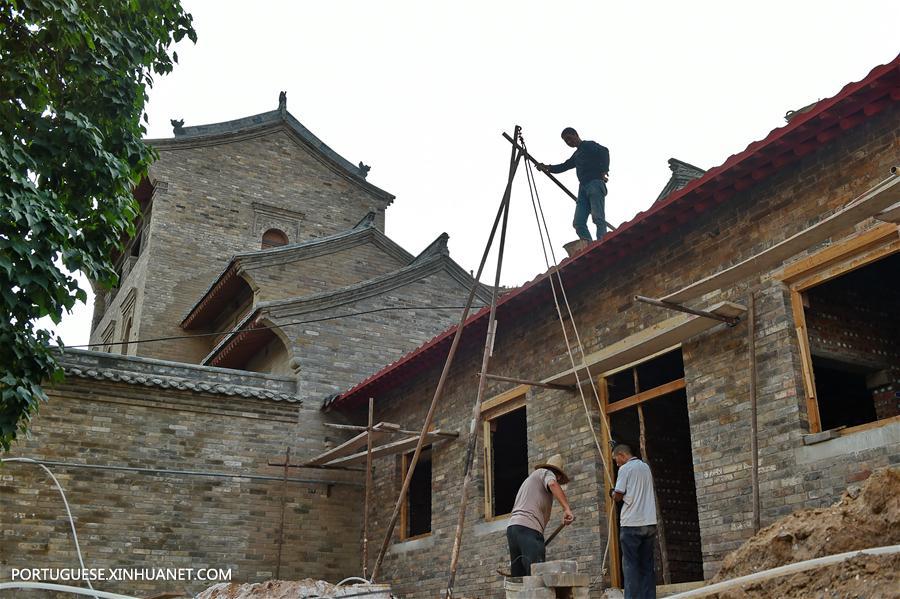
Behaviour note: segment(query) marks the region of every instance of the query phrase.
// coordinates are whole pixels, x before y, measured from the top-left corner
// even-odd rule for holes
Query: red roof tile
[[[784,126],[774,129],[763,139],[749,144],[745,150],[731,156],[723,163],[651,207],[570,258],[561,262],[559,267],[567,286],[572,285],[629,254],[709,208],[726,201],[737,192],[756,184],[778,170],[813,151],[900,100],[900,55],[891,62],[874,68],[863,80],[845,85],[834,97],[819,101],[808,112],[797,114]],[[394,382],[408,377],[444,360],[457,327],[455,326],[326,403],[325,408],[351,406],[390,387]],[[498,301],[498,317],[507,318],[551,297],[546,272],[524,285],[502,296]],[[461,345],[478,333],[483,338],[489,308],[483,308],[466,319]]]

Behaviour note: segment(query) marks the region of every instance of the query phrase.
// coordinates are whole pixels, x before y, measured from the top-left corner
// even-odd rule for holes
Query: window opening
[[[900,416],[900,327],[896,309],[900,304],[900,287],[889,283],[900,280],[900,254],[896,253],[805,290],[802,303],[814,385],[813,410],[817,409],[821,430],[858,426]]]
[[[408,492],[405,508],[405,516],[402,528],[404,539],[431,533],[432,495],[432,451],[430,446],[423,449],[415,468]],[[401,476],[405,475],[413,453],[404,454]]]
[[[266,231],[265,232],[262,237],[262,249],[267,249],[282,246],[288,244],[288,237],[282,230],[272,228]]]
[[[490,466],[492,483],[491,516],[497,516],[511,513],[519,487],[529,473],[528,460],[526,407],[523,406],[513,411],[496,417],[489,421],[492,464]]]

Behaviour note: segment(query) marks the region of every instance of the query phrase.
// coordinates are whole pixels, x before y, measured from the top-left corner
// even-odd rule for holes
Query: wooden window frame
[[[433,517],[431,531],[415,535],[408,535],[409,513],[409,494],[401,504],[400,521],[400,530],[399,535],[401,541],[410,541],[430,537],[433,533]],[[401,454],[401,477],[405,476],[409,469],[410,461],[414,451]],[[432,500],[432,517],[433,515],[434,500],[433,477],[433,465],[434,467],[432,446],[423,447],[423,452],[429,450],[429,459],[432,460],[432,482],[431,486]]]
[[[682,343],[670,347],[603,373],[597,377],[597,388],[600,402],[607,424],[609,415],[624,409],[636,406],[686,388],[685,376],[644,391],[639,391],[633,395],[610,403],[607,378],[651,361],[663,355],[678,350],[683,352]],[[621,555],[618,542],[619,528],[615,516],[615,503],[609,492],[612,487],[604,475],[604,491],[606,515],[609,519],[610,549],[610,567],[611,587],[616,588],[624,588],[624,583],[621,574]],[[610,432],[608,426],[601,426],[603,448],[610,446]]]
[[[508,518],[510,514],[493,515],[493,477],[492,470],[493,456],[490,426],[492,421],[499,417],[526,406],[526,400],[527,394],[531,387],[527,385],[521,385],[483,402],[481,408],[481,417],[483,430],[484,478],[484,515],[485,521],[494,521]]]
[[[785,267],[776,276],[788,286],[800,356],[802,378],[807,410],[807,418],[810,434],[822,432],[821,420],[815,386],[815,379],[805,314],[805,292],[822,284],[874,263],[900,251],[900,227],[894,224],[883,224],[860,232]],[[886,425],[897,420],[897,416],[838,430],[839,436]]]

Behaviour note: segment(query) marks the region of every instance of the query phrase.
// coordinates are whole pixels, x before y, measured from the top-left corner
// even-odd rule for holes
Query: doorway
[[[652,470],[661,519],[658,525],[656,560],[657,584],[665,584],[666,574],[670,583],[689,582],[703,579],[703,570],[698,511],[691,447],[691,438],[687,407],[682,354],[680,348],[603,377],[601,381],[613,441],[630,445],[634,454],[649,464]],[[621,568],[620,552],[613,551],[614,568]],[[642,443],[641,426],[642,418],[644,431]]]

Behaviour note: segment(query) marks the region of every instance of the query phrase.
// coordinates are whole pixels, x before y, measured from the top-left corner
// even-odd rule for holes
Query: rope
[[[607,419],[594,381],[586,362],[584,348],[562,280],[539,195],[530,161],[526,161],[526,176],[546,266],[550,274],[549,279],[556,308],[579,393],[592,436],[603,466],[604,474],[609,485],[613,485],[611,469],[602,445],[594,427],[575,357],[566,327],[553,276],[555,274],[567,313],[573,329],[575,339],[580,355],[581,366],[587,373],[587,377],[599,409],[601,423],[612,438],[609,423]],[[606,545],[601,563],[602,575],[607,573],[606,563],[608,558],[612,534],[612,527],[615,507],[613,503],[607,515],[608,529]],[[519,140],[527,156],[527,148],[521,134]],[[550,253],[548,257],[548,245]]]
[[[62,498],[69,521],[72,533],[77,555],[82,571],[86,569],[79,544],[72,514],[64,492],[59,482],[49,468],[37,461],[30,458],[8,458],[0,459],[0,463],[11,462],[16,462],[27,463],[39,466],[47,473],[54,483]],[[94,591],[93,587],[89,579],[85,578],[85,582],[90,590]]]

